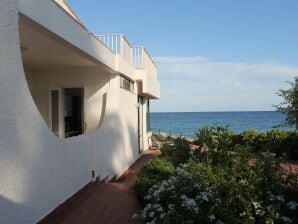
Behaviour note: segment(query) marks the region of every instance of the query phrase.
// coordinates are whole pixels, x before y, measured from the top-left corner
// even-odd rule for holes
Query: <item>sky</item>
[[[124,33],[130,42],[134,45],[144,45],[158,66],[158,78],[161,84],[161,99],[152,101],[151,110],[157,112],[233,111],[274,110],[272,104],[277,104],[283,100],[276,95],[277,89],[289,87],[286,82],[294,79],[298,74],[298,0],[292,0],[172,0],[115,0],[111,1],[91,0],[67,0],[91,32],[96,34],[117,33]]]

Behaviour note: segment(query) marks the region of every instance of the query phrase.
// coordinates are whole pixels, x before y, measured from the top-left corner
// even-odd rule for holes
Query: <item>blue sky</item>
[[[101,1],[95,0],[69,0],[70,4],[89,29],[95,34],[108,33],[124,33],[133,45],[145,45],[156,62],[159,69],[159,79],[161,83],[161,100],[152,103],[152,111],[207,111],[272,110],[272,104],[279,103],[281,99],[274,94],[278,89],[287,87],[285,80],[292,80],[294,76],[298,74],[298,0],[252,0],[248,1],[222,0],[152,0],[148,1],[136,0]]]

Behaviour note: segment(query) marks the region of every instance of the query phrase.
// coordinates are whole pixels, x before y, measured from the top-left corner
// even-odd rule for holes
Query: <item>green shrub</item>
[[[298,133],[294,131],[295,132],[288,132],[283,130],[277,129],[272,129],[266,132],[258,132],[254,129],[250,129],[243,132],[239,135],[232,137],[234,146],[237,143],[249,148],[255,152],[260,152],[269,151],[275,153],[278,157],[282,157],[285,153],[289,159],[298,159]]]
[[[163,156],[174,156],[175,154],[175,146],[172,144],[165,143],[165,145],[164,143],[160,150]]]
[[[243,136],[242,134],[238,134],[236,133],[231,136],[232,144],[231,142],[232,146],[240,145],[243,145]]]
[[[256,152],[259,144],[259,133],[254,129],[249,129],[241,133],[242,141],[243,146],[251,148],[252,150]]]
[[[282,156],[285,153],[289,159],[298,160],[298,132],[288,132],[287,136],[278,144],[273,147],[272,151],[278,155],[278,156]]]
[[[232,165],[221,164],[215,165],[208,159],[204,162],[193,160],[176,169],[174,175],[149,189],[148,194],[145,198],[147,203],[144,209],[141,213],[142,220],[146,223],[153,223],[160,224],[169,223],[173,224],[208,223],[221,223],[238,224],[243,223],[248,224],[257,223],[261,224],[268,223],[296,223],[297,204],[286,200],[283,190],[286,183],[285,182],[278,161],[274,159],[274,155],[270,153],[264,153],[260,155],[260,159],[252,166],[247,165],[252,156],[245,150],[231,155],[233,161]]]
[[[149,188],[150,188],[154,185],[158,184],[163,180],[169,178],[169,176],[173,174],[176,166],[178,165],[178,162],[176,158],[170,157],[160,157],[145,164],[138,174],[137,177],[134,187],[134,189],[141,203],[145,202],[143,200]]]
[[[196,134],[197,139],[195,141],[196,144],[202,147],[208,145],[212,145],[213,143],[213,132],[211,127],[205,126],[201,128],[200,128],[198,132]]]
[[[198,133],[196,133],[197,139],[197,141],[211,149],[224,150],[225,150],[229,149],[232,145],[232,136],[235,134],[226,126],[227,127],[217,126],[212,126],[210,127],[206,126],[199,129]]]
[[[191,149],[189,145],[190,144],[185,138],[181,137],[180,137],[176,139],[175,138],[174,143],[176,151],[175,157],[176,156],[183,162],[185,162],[190,158],[191,154]]]
[[[167,143],[162,146],[161,151],[162,155],[166,156],[170,156],[175,157],[182,162],[186,162],[190,157],[191,153],[191,149],[189,145],[190,144],[186,139],[182,137],[175,138],[173,144],[167,144]]]
[[[282,143],[287,136],[288,135],[287,132],[284,131],[279,129],[272,129],[268,131],[260,134],[259,145],[259,151],[264,151],[268,150],[273,151],[276,149],[274,148],[279,148],[281,143]]]

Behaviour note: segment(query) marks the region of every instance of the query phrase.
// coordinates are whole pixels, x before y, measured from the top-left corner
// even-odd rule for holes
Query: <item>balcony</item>
[[[126,75],[142,83],[141,93],[140,91],[139,94],[144,95],[150,98],[160,98],[160,85],[157,79],[157,67],[145,48],[142,46],[132,46],[128,41],[126,37],[122,34],[107,34],[105,35],[96,35],[96,37],[118,57],[118,67],[120,72],[124,68]],[[135,71],[129,71],[129,68],[125,64],[125,63],[129,65]],[[132,73],[136,76],[132,77]]]

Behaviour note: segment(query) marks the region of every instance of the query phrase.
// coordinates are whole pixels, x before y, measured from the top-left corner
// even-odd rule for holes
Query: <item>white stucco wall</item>
[[[0,223],[10,224],[14,223],[25,224],[34,223],[38,221],[65,200],[91,181],[91,170],[95,170],[97,175],[104,177],[108,175],[120,174],[132,164],[138,157],[137,134],[136,95],[112,85],[107,91],[107,102],[104,120],[100,129],[90,134],[66,139],[59,139],[51,132],[36,106],[29,90],[22,64],[19,41],[18,24],[18,11],[20,7],[29,14],[30,8],[27,3],[34,2],[37,6],[49,4],[48,1],[19,0],[20,5],[16,0],[0,0],[0,7],[0,126]],[[34,17],[42,16],[45,11],[32,13]],[[85,47],[91,51],[92,44],[88,45],[79,45],[80,49]],[[45,19],[43,23],[55,28],[55,25]],[[49,7],[51,20],[57,16]],[[70,33],[66,38],[70,39],[75,43],[74,36]],[[62,32],[62,28],[59,21],[57,31]],[[96,51],[100,51],[101,47],[93,50],[94,57]],[[85,41],[81,34],[76,37]]]
[[[109,87],[109,82],[112,75],[101,69],[97,68],[91,68],[78,67],[74,68],[59,68],[37,69],[26,69],[26,75],[32,95],[39,110],[44,119],[49,126],[49,89],[54,87],[65,88],[77,88],[79,87],[84,89],[84,117],[87,125],[86,129],[86,133],[90,133],[99,128],[100,120],[105,101],[104,99],[104,95]]]
[[[136,70],[136,79],[140,81],[142,85],[142,94],[146,96],[146,94],[149,98],[153,98],[156,99],[160,98],[160,84],[158,80],[156,75],[151,75],[146,72],[146,70],[141,69],[137,69],[139,70]]]

